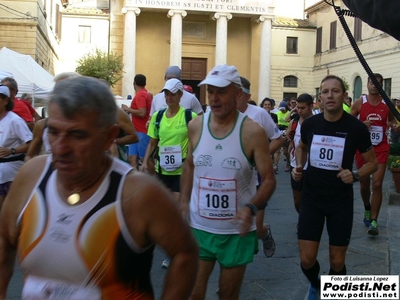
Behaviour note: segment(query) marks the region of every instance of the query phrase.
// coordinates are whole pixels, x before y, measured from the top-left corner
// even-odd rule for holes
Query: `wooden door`
[[[198,87],[198,84],[206,77],[207,69],[207,58],[187,58],[183,57],[182,60],[182,80],[183,84],[190,85],[192,88],[196,96],[199,100],[202,105],[206,105],[206,90],[205,86]]]

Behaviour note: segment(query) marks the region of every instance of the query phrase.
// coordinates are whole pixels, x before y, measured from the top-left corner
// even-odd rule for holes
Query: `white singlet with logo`
[[[234,220],[238,211],[253,198],[256,192],[256,187],[252,181],[253,167],[243,152],[243,148],[241,142],[241,127],[246,116],[238,111],[238,116],[234,127],[230,133],[223,138],[217,138],[213,137],[209,130],[208,124],[211,113],[204,114],[202,127],[202,132],[198,143],[193,152],[194,164],[194,171],[193,186],[190,201],[190,225],[194,228],[216,234],[236,234],[240,233],[240,224]],[[255,220],[253,220],[251,230],[255,230]]]
[[[295,154],[296,148],[300,142],[301,138],[301,126],[300,122],[298,122],[296,127],[295,132],[292,143],[292,148],[290,154],[290,163],[291,167],[295,168],[297,165]],[[308,165],[308,161],[306,161],[305,165],[302,170],[306,170]]]
[[[310,165],[317,168],[328,170],[338,171],[342,165],[343,156],[344,152],[345,138],[341,137],[320,135],[315,134],[313,137],[309,155],[310,159]]]

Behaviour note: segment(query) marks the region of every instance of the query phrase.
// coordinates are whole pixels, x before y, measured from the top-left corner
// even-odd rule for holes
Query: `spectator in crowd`
[[[32,134],[24,121],[12,111],[14,103],[11,97],[11,93],[9,87],[5,85],[0,85],[0,167],[0,212],[4,200],[17,173],[24,163],[24,153],[28,150],[29,144],[32,139]]]
[[[136,94],[131,103],[130,107],[124,104],[121,106],[123,110],[131,114],[132,118],[132,123],[139,137],[139,141],[135,143],[129,145],[129,161],[132,166],[137,169],[143,160],[145,155],[146,150],[150,139],[147,133],[147,123],[149,119],[150,113],[150,109],[152,104],[152,100],[151,96],[145,88],[146,84],[146,79],[145,75],[141,74],[137,74],[134,78],[134,82],[133,83]]]
[[[17,98],[16,97],[16,96],[18,92],[18,85],[15,79],[10,77],[6,77],[1,80],[1,84],[2,84],[8,87],[10,91],[10,96],[11,100],[13,103],[13,109],[12,111],[22,118],[26,123],[28,127],[32,132],[33,129],[35,124],[34,119],[31,112],[27,106],[27,105]]]

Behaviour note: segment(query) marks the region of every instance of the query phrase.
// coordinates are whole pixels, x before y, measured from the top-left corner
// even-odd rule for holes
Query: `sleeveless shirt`
[[[21,228],[18,246],[18,253],[21,267],[25,273],[25,279],[22,298],[53,299],[154,299],[150,278],[150,272],[154,246],[144,249],[139,248],[129,233],[121,210],[121,195],[126,176],[132,170],[129,165],[114,158],[105,178],[96,192],[86,201],[82,204],[71,206],[61,200],[56,187],[57,171],[52,169],[51,162],[52,158],[49,156],[44,170],[18,220]]]
[[[238,111],[237,119],[231,132],[222,138],[217,138],[210,132],[209,125],[211,113],[204,113],[202,120],[202,131],[198,143],[193,151],[194,167],[193,185],[190,202],[190,223],[193,228],[216,234],[236,234],[240,233],[240,226],[234,219],[237,213],[246,203],[250,202],[256,193],[256,187],[252,179],[254,166],[244,152],[241,137],[241,129],[246,116]],[[255,230],[255,217],[250,230]]]
[[[389,146],[386,133],[387,129],[387,122],[389,114],[389,110],[383,99],[379,104],[374,106],[369,103],[366,96],[363,94],[363,100],[362,104],[358,118],[363,122],[367,120],[372,121],[372,126],[369,128],[371,141],[374,147],[375,152],[389,151]]]

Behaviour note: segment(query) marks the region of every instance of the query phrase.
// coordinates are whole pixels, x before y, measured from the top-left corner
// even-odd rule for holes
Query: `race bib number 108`
[[[201,177],[199,180],[199,212],[200,216],[206,218],[223,220],[226,219],[231,219],[236,217],[237,210],[236,189],[236,179],[221,180]]]

